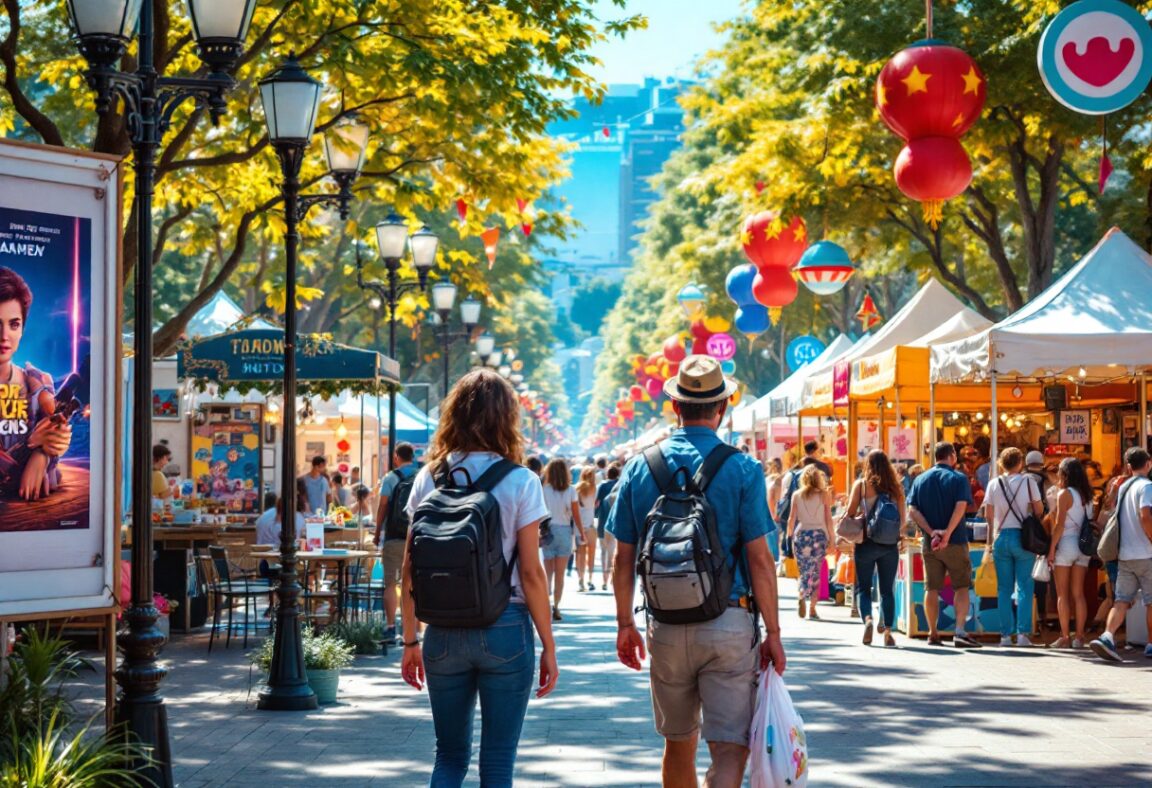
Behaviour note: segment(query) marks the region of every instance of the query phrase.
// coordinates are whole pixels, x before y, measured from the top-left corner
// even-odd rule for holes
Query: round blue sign
[[[789,368],[793,371],[815,360],[826,348],[823,342],[813,336],[803,335],[791,340],[786,349],[786,361]]]
[[[1046,87],[1059,102],[1076,112],[1093,115],[1115,112],[1129,105],[1143,93],[1152,79],[1152,29],[1139,11],[1121,0],[1077,0],[1054,17],[1042,36],[1038,52],[1039,71]]]

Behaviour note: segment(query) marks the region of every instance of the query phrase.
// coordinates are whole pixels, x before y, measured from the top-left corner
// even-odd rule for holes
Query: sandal
[[[805,618],[806,612],[806,608],[804,600],[800,597],[799,602],[798,614],[801,619]]]
[[[885,647],[892,648],[896,647],[896,642],[892,634],[891,629],[886,629],[884,632],[884,643]]]
[[[866,646],[871,646],[873,639],[873,624],[870,618],[865,623],[865,628],[862,643]]]
[[[927,639],[927,644],[930,646],[942,646],[943,644],[942,638],[938,636],[934,637],[930,635]]]
[[[808,616],[809,620],[820,620],[821,618],[816,612],[814,608],[809,611]]]
[[[1066,637],[1060,637],[1049,646],[1049,648],[1056,649],[1067,649],[1071,647],[1071,640]]]

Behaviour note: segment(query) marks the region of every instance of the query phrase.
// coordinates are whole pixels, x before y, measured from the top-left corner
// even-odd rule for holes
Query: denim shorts
[[[1152,607],[1152,558],[1128,561],[1120,560],[1115,588],[1115,601],[1131,604],[1136,600],[1137,591],[1140,591],[1144,604]]]
[[[559,558],[568,558],[574,552],[574,534],[572,525],[559,525],[552,524],[551,533],[552,538],[550,543],[542,547],[544,561]]]

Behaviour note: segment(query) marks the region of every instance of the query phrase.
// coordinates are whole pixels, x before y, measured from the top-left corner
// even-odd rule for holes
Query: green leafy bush
[[[354,648],[330,633],[316,634],[306,624],[301,630],[305,664],[307,670],[327,670],[340,669],[351,665],[354,660]],[[265,671],[270,669],[273,654],[274,636],[270,636],[264,640],[260,648],[253,652],[250,658],[252,662]]]
[[[352,647],[356,655],[374,656],[381,653],[380,639],[382,631],[382,626],[379,620],[371,620],[360,622],[341,622],[330,627],[327,631],[335,637]]]

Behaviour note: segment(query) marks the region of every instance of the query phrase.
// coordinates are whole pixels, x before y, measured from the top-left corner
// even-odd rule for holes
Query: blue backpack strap
[[[727,460],[733,456],[740,453],[737,448],[728,444],[721,443],[708,454],[697,473],[695,477],[695,483],[701,492],[705,492],[713,479]]]

